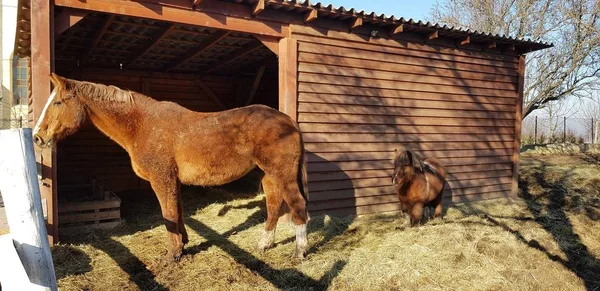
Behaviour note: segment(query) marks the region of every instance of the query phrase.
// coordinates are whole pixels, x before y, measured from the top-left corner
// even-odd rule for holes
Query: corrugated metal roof
[[[452,27],[445,25],[441,25],[437,23],[425,22],[419,20],[399,18],[393,15],[378,14],[374,12],[357,11],[354,7],[348,9],[343,6],[337,7],[319,2],[314,3],[308,0],[266,0],[265,3],[267,9],[283,10],[288,12],[292,12],[304,14],[314,10],[318,10],[318,17],[343,20],[354,18],[362,18],[364,23],[383,26],[403,24],[412,30],[440,31],[450,36],[460,36],[483,40],[496,41],[522,46],[529,46],[532,51],[552,47],[554,44],[523,38],[515,38],[511,36],[488,33],[480,31],[467,29],[462,27]],[[220,1],[253,5],[260,0],[220,0]]]

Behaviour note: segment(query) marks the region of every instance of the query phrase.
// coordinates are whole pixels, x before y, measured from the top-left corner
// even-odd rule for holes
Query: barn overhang
[[[279,38],[290,36],[289,24],[304,25],[362,34],[366,37],[406,40],[406,35],[410,41],[447,45],[487,51],[512,52],[522,54],[551,47],[551,44],[538,41],[490,33],[420,21],[360,11],[318,3],[313,4],[309,1],[285,0],[187,0],[159,1],[148,0],[144,1],[123,1],[91,0],[85,1],[55,0],[55,7],[71,8],[65,17],[69,20],[55,19],[58,32],[64,31],[65,27],[77,21],[85,11],[92,11],[201,26]],[[15,45],[15,54],[21,57],[30,55],[31,8],[33,0],[19,0],[18,11],[18,21]]]

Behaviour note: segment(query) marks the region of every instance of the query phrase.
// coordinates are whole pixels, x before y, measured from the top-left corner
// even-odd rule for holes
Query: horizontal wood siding
[[[438,158],[448,171],[448,182],[444,194],[447,201],[459,202],[510,196],[513,176],[515,128],[519,59],[511,56],[438,47],[421,44],[381,40],[368,40],[345,32],[322,31],[312,28],[292,26],[293,38],[298,39],[298,120],[306,144],[309,178],[309,210],[312,214],[331,213],[354,214],[399,210],[398,199],[391,184],[393,149],[405,147],[423,156]]]
[[[137,177],[132,170],[130,159],[126,151],[99,131],[92,124],[86,124],[79,132],[61,142],[58,148],[58,175],[59,187],[86,182],[88,176],[95,176],[99,182],[114,191],[145,189],[149,187],[148,183]],[[83,80],[118,86],[118,87],[144,93],[156,99],[175,102],[189,109],[197,111],[217,111],[222,109],[191,79],[183,79],[151,77],[145,77],[130,75],[86,72],[79,77]],[[235,87],[232,79],[215,77],[203,80],[210,88],[227,106],[235,107],[234,93]]]

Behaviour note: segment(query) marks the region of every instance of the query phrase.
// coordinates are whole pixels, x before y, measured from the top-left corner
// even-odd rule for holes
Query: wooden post
[[[523,100],[524,92],[525,64],[525,55],[519,56],[518,76],[517,97],[517,101],[515,111],[515,133],[513,147],[513,155],[512,159],[513,163],[513,178],[511,190],[511,197],[516,198],[518,193],[518,176],[519,168],[520,146],[522,119]]]
[[[1,142],[0,147],[0,192],[2,192],[6,210],[7,219],[12,237],[18,254],[31,282],[52,290],[57,290],[56,278],[46,230],[40,196],[40,192],[37,175],[31,128],[20,129],[0,130],[0,137]]]
[[[298,78],[298,44],[297,40],[289,38],[280,39],[279,48],[279,110],[288,115],[295,121],[298,119],[297,112],[298,92],[297,88],[298,84],[297,80]]]
[[[51,92],[50,74],[53,70],[52,46],[54,29],[53,28],[54,18],[52,15],[52,5],[50,5],[50,0],[31,0],[31,11],[36,12],[31,14],[31,80],[33,119],[33,124],[35,124],[41,113]],[[57,192],[55,180],[56,174],[56,152],[53,148],[52,149],[38,150],[37,161],[41,167],[40,173],[42,185],[40,189],[42,200],[47,206],[47,230],[51,244],[58,240],[58,217]]]
[[[535,116],[535,122],[534,137],[534,144],[537,144],[537,136],[538,122],[538,118],[539,117]]]
[[[297,106],[298,100],[298,41],[290,38],[282,38],[279,43],[279,110],[291,117],[294,121],[298,120]],[[289,212],[289,208],[284,203],[284,211],[286,214],[279,218],[279,221],[284,222],[291,222],[291,216]]]
[[[566,143],[566,125],[567,127],[566,120],[566,116],[562,117],[564,118],[563,125],[563,143]]]

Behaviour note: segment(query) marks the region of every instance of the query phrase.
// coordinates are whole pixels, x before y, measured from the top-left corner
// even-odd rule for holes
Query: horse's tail
[[[300,157],[298,167],[298,174],[297,180],[300,192],[306,203],[308,200],[308,192],[307,169],[307,158],[305,152],[304,144],[301,132],[300,134]]]

